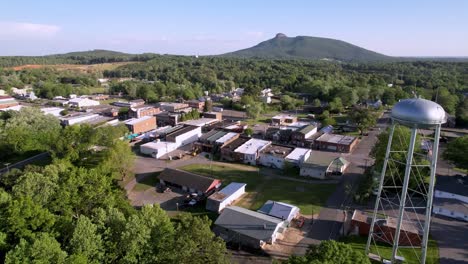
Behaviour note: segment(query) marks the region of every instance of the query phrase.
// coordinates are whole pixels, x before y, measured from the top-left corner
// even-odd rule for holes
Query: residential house
[[[341,157],[335,157],[326,153],[312,153],[308,159],[300,166],[300,176],[310,177],[320,179],[326,179],[328,175],[337,174],[343,174],[348,167],[350,163]]]
[[[269,200],[256,212],[258,212],[284,220],[286,224],[288,224],[295,218],[299,215],[300,209],[296,206],[289,204],[286,203]]]
[[[235,206],[227,206],[221,213],[215,222],[213,232],[228,243],[258,249],[262,248],[266,244],[274,244],[277,238],[281,238],[285,229],[285,225],[284,221],[278,218],[270,216],[243,208]]]
[[[206,209],[210,211],[218,212],[219,213],[226,207],[232,204],[242,196],[245,192],[246,183],[243,183],[232,182],[219,191],[215,193],[208,197],[206,204]]]
[[[295,148],[294,150],[285,157],[285,161],[295,166],[299,167],[310,157],[311,153],[311,149],[303,148]]]
[[[158,179],[160,180],[160,184],[167,186],[171,186],[182,189],[184,191],[191,193],[196,193],[201,196],[207,197],[216,191],[221,185],[221,180],[192,173],[176,169],[166,168],[159,174]]]
[[[285,158],[295,149],[291,147],[290,147],[273,144],[270,144],[261,150],[259,154],[258,163],[264,166],[279,169],[283,169],[285,165]]]
[[[313,136],[317,131],[317,127],[314,125],[306,125],[299,129],[292,132],[291,135],[291,143],[296,145],[299,146],[305,146],[306,144],[306,140]]]
[[[252,165],[256,165],[258,157],[259,157],[259,152],[261,151],[269,145],[271,144],[271,141],[269,141],[258,139],[253,138],[241,145],[234,151],[242,155],[242,159],[243,163],[249,164]]]

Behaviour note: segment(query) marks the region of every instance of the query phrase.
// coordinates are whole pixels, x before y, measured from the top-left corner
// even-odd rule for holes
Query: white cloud
[[[0,37],[50,37],[55,35],[62,29],[56,25],[43,24],[31,23],[9,22],[4,22],[0,21]]]

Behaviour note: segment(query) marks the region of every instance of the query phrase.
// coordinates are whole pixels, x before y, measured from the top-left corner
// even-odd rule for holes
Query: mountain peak
[[[304,59],[329,60],[347,62],[360,62],[383,61],[387,61],[392,58],[339,40],[326,38],[305,36],[289,37],[282,33],[279,33],[272,39],[264,41],[253,47],[225,54],[225,56],[259,58],[282,59]]]
[[[286,37],[288,36],[283,33],[277,33],[275,37],[276,38],[288,38]]]

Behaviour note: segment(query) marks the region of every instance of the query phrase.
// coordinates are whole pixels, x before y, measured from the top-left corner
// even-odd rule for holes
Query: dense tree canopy
[[[351,246],[341,242],[337,242],[333,240],[327,240],[322,242],[316,246],[314,245],[310,246],[305,255],[306,256],[292,256],[286,261],[283,263],[292,264],[352,264],[356,263],[369,264],[371,263],[369,259],[365,254],[354,249]]]
[[[468,136],[464,136],[456,139],[451,142],[447,145],[447,149],[445,150],[443,154],[444,158],[450,161],[456,166],[463,169],[468,169]]]

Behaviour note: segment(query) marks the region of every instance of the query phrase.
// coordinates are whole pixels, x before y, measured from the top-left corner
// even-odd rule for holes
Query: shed
[[[221,184],[221,180],[213,178],[207,177],[192,173],[176,169],[167,168],[159,174],[159,179],[161,184],[174,186],[188,192],[207,196],[214,192]]]
[[[208,197],[206,205],[206,209],[212,211],[219,212],[223,210],[227,206],[234,202],[245,193],[245,188],[246,184],[242,183],[232,182],[218,192],[215,193]]]

